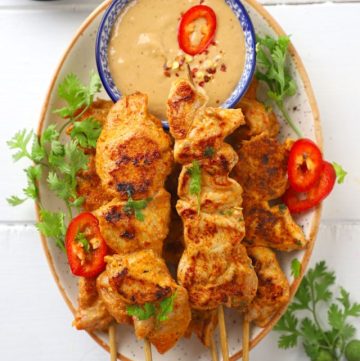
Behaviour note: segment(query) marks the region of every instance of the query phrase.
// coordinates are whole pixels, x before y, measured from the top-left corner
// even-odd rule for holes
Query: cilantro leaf
[[[62,212],[51,212],[41,208],[40,213],[40,221],[35,225],[44,236],[55,239],[56,244],[61,250],[65,251],[65,245],[64,241],[66,232],[65,219],[65,214]]]
[[[295,295],[295,300],[289,307],[292,311],[299,310],[307,310],[311,299],[310,289],[308,279],[304,277]]]
[[[342,184],[344,182],[345,178],[348,173],[343,169],[341,165],[335,162],[332,163],[332,164],[334,168],[336,173],[337,181],[338,184]]]
[[[322,338],[322,334],[318,327],[317,327],[313,321],[312,321],[307,317],[302,320],[301,324],[300,329],[304,338],[308,340],[309,342],[313,342],[314,340],[318,340]]]
[[[28,159],[32,160],[31,156],[28,151],[27,148],[30,141],[33,135],[33,132],[31,131],[28,132],[25,128],[24,130],[20,131],[15,134],[11,140],[7,141],[7,145],[8,145],[10,149],[17,150],[19,151],[17,152],[12,156],[15,162],[25,157],[30,158]]]
[[[328,312],[328,321],[329,323],[334,329],[339,330],[342,328],[343,324],[343,312],[342,312],[337,304],[331,304],[329,309]]]
[[[58,139],[60,134],[59,133],[56,129],[56,128],[55,124],[52,124],[48,126],[43,132],[40,139],[41,144],[44,145],[51,142],[51,141],[56,140]]]
[[[36,199],[38,198],[38,189],[37,182],[40,178],[42,174],[42,169],[41,165],[35,165],[27,168],[25,171],[27,175],[28,184],[27,186],[23,191],[25,195],[29,198]]]
[[[67,182],[65,182],[61,179],[60,179],[56,173],[52,171],[50,171],[48,175],[47,182],[49,186],[50,190],[52,190],[59,198],[63,200],[68,201],[70,197],[74,196],[74,192],[71,186],[72,185]]]
[[[150,303],[145,303],[143,306],[139,305],[128,305],[126,306],[127,314],[130,316],[136,317],[139,320],[146,320],[156,315],[155,314],[156,310],[154,304]]]
[[[9,205],[10,204],[12,206],[17,206],[23,203],[28,199],[26,198],[19,198],[18,196],[14,196],[14,195],[6,199]]]
[[[78,146],[77,141],[70,141],[64,145],[64,161],[58,166],[62,172],[71,176],[73,182],[75,183],[75,178],[78,171],[87,169],[88,161],[88,157]]]
[[[86,251],[84,252],[89,252],[90,250],[90,244],[84,233],[80,232],[78,232],[75,238],[76,241],[82,244],[83,248]]]
[[[79,143],[81,147],[86,148],[92,148],[96,147],[96,143],[99,136],[101,132],[101,123],[91,117],[81,121],[74,122],[73,127],[70,134],[72,139],[76,139]]]
[[[157,320],[160,321],[164,321],[168,319],[168,315],[173,311],[174,303],[174,301],[176,297],[176,293],[175,291],[172,295],[162,300],[159,304],[159,311],[157,314]]]
[[[297,328],[298,321],[294,315],[291,311],[292,310],[287,310],[285,313],[274,327],[274,330],[279,331],[288,331],[288,332],[292,331]]]
[[[278,347],[284,349],[292,348],[296,346],[298,341],[298,335],[295,333],[290,333],[292,334],[282,335],[281,335],[278,341]]]
[[[66,76],[58,88],[58,96],[66,102],[66,106],[55,110],[53,112],[59,115],[63,118],[73,118],[78,110],[90,106],[93,100],[95,94],[99,92],[101,88],[101,82],[98,74],[93,71],[90,74],[90,81],[88,86],[85,86],[75,74],[70,74]]]
[[[215,154],[215,148],[211,146],[207,146],[204,152],[204,156],[208,158],[212,158]]]
[[[128,200],[124,207],[125,214],[126,213],[130,215],[130,214],[134,214],[136,219],[142,222],[145,219],[143,214],[141,211],[146,208],[148,204],[152,201],[152,198],[150,197],[143,200],[133,200],[131,196],[129,196]]]
[[[268,36],[262,37],[257,36],[257,43],[256,47],[257,57],[257,68],[256,75],[257,79],[266,83],[268,87],[267,96],[275,103],[287,122],[298,136],[302,136],[301,132],[298,127],[293,121],[286,110],[284,102],[286,98],[295,95],[297,90],[297,86],[289,71],[287,64],[288,47],[290,42],[289,37],[284,35],[278,37],[278,40]]]
[[[35,135],[34,134],[33,142],[31,150],[31,159],[36,163],[41,162],[46,156],[46,152],[44,148],[40,143],[39,138]]]
[[[190,177],[189,191],[191,195],[195,195],[197,196],[198,204],[198,214],[200,211],[200,205],[201,185],[201,169],[200,164],[197,160],[193,160],[192,165],[188,170]]]
[[[291,263],[291,273],[295,279],[296,278],[299,277],[301,273],[302,267],[301,262],[296,258],[294,258]]]

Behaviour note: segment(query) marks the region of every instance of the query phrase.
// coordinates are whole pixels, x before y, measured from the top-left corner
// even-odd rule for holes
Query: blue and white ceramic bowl
[[[125,7],[133,0],[114,0],[104,14],[99,27],[96,43],[96,59],[98,71],[104,87],[111,99],[115,102],[120,98],[122,94],[115,84],[109,69],[108,58],[108,46],[113,26],[116,20]],[[250,83],[254,73],[256,62],[256,57],[255,52],[256,42],[254,29],[250,18],[242,3],[238,0],[224,0],[233,11],[240,23],[245,37],[245,46],[246,52],[244,70],[235,89],[226,101],[220,106],[224,108],[232,108],[237,104],[246,91]],[[168,128],[167,121],[163,121],[164,128]]]

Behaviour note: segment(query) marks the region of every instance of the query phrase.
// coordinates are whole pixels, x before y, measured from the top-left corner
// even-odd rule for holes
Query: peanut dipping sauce
[[[214,41],[203,53],[193,56],[185,54],[180,48],[178,42],[178,26],[182,14],[192,7],[199,4],[199,0],[133,0],[126,8],[116,21],[110,38],[108,54],[110,70],[115,83],[119,90],[126,95],[138,91],[145,93],[149,98],[149,109],[151,113],[162,119],[166,119],[166,102],[172,81],[178,77],[187,78],[189,74],[188,69],[189,64],[191,71],[191,76],[195,84],[204,88],[209,97],[209,106],[219,107],[231,94],[239,80],[243,71],[245,59],[245,44],[244,35],[238,20],[224,0],[208,0],[200,2],[212,8],[216,14],[217,20],[217,28]],[[201,38],[201,26],[205,19],[200,19],[196,21],[193,37],[194,42]]]

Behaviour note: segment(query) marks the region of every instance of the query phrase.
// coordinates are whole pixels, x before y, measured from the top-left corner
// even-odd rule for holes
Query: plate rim
[[[310,230],[309,241],[304,253],[302,261],[302,274],[292,282],[290,288],[290,295],[289,302],[280,310],[275,314],[271,320],[250,343],[249,348],[251,349],[257,345],[272,329],[287,308],[300,284],[301,281],[308,266],[320,225],[322,206],[321,203],[314,211],[314,215],[311,223]],[[37,134],[40,136],[42,131],[48,109],[51,96],[54,90],[55,84],[66,60],[78,40],[98,15],[108,7],[113,0],[105,0],[91,12],[78,29],[63,53],[53,75],[42,106],[37,129]],[[304,84],[304,89],[309,101],[310,106],[314,121],[314,129],[316,141],[321,150],[323,148],[323,136],[321,126],[320,116],[317,104],[310,80],[308,76],[303,63],[292,42],[290,42],[289,53]],[[62,285],[54,264],[54,260],[48,246],[46,237],[39,233],[43,249],[49,268],[62,297],[72,313],[75,314],[75,308]],[[247,4],[260,14],[277,35],[286,35],[283,29],[266,9],[259,3],[255,0],[244,0]],[[93,332],[86,331],[100,346],[108,352],[110,352],[109,345]],[[230,361],[237,361],[242,355],[242,348],[230,357]],[[119,360],[126,361],[134,361],[118,352],[117,356]],[[35,203],[36,220],[39,221],[40,209],[37,203]],[[41,199],[41,193],[39,190],[39,196]]]

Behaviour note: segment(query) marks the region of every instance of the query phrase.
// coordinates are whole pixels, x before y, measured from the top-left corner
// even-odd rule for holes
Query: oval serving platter
[[[57,86],[66,75],[71,72],[77,74],[82,81],[86,82],[90,69],[96,69],[95,56],[95,45],[97,30],[104,12],[112,0],[107,0],[94,10],[82,25],[70,43],[60,62],[50,85],[43,107],[38,129],[39,135],[50,122],[56,121],[52,109],[59,107],[60,102],[57,96]],[[322,147],[322,136],[319,115],[314,95],[310,83],[303,65],[293,46],[290,46],[291,63],[290,68],[292,74],[298,85],[298,93],[287,102],[288,108],[294,120],[300,125],[305,137],[313,139]],[[73,313],[77,304],[77,279],[71,274],[65,255],[57,248],[52,240],[41,236],[43,247],[52,273],[62,295],[70,309]],[[306,270],[312,251],[320,222],[321,206],[297,218],[297,222],[301,225],[309,242],[306,250],[296,252],[279,254],[279,261],[291,284],[291,296],[293,296],[300,282],[302,276],[294,280],[291,275],[290,268],[292,258],[297,257],[302,263],[302,273]],[[211,359],[209,352],[194,335],[191,339],[181,339],[176,346],[164,355],[160,355],[153,347],[153,360],[196,360],[203,361]],[[118,359],[125,361],[144,360],[143,341],[136,340],[132,327],[125,325],[117,325]],[[268,34],[274,36],[284,34],[283,30],[264,8],[253,0],[242,1],[252,20],[256,33],[260,35]],[[226,315],[229,349],[231,361],[235,361],[241,357],[241,337],[242,319],[240,314],[234,310],[226,310]],[[286,308],[285,306],[269,323],[266,328],[251,327],[250,347],[257,345],[276,323]],[[42,201],[45,207],[54,211],[61,209],[63,205],[46,189],[45,182],[39,184]],[[93,339],[105,349],[109,350],[107,333],[88,333]],[[291,134],[290,129],[281,121],[281,136],[285,138]],[[100,97],[108,99],[104,90]],[[220,340],[216,331],[215,339]],[[220,351],[220,344],[216,345]]]

